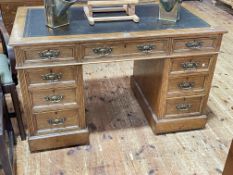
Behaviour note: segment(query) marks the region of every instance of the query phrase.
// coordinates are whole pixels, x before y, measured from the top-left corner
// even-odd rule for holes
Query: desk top
[[[183,8],[181,10],[181,20],[176,23],[169,22],[158,20],[159,13],[159,9],[158,5],[151,4],[149,5],[140,5],[136,6],[136,14],[140,17],[140,22],[136,23],[132,21],[125,21],[103,22],[98,22],[93,26],[89,25],[88,21],[85,15],[82,7],[77,7],[71,8],[70,19],[70,25],[51,30],[50,30],[45,26],[46,24],[45,17],[43,9],[29,9],[27,13],[26,23],[24,31],[24,37],[30,37],[53,36],[71,35],[90,34],[121,32],[129,32],[144,31],[157,30],[176,29],[197,28],[210,27],[207,23],[193,14],[187,10]],[[99,16],[120,16],[126,13],[121,12],[116,12],[114,13],[94,13]]]
[[[70,25],[63,27],[55,29],[50,29],[45,26],[45,18],[44,11],[43,7],[22,7],[18,10],[10,41],[10,45],[22,45],[42,43],[73,41],[94,40],[103,38],[108,39],[123,39],[137,36],[140,37],[163,35],[176,34],[184,34],[188,32],[198,33],[199,29],[203,33],[204,31],[209,32],[212,30],[212,32],[220,32],[210,27],[210,25],[203,20],[184,8],[181,9],[181,20],[176,23],[167,22],[158,20],[159,9],[157,4],[149,4],[145,5],[138,5],[136,8],[136,13],[140,18],[140,23],[135,23],[131,21],[111,22],[97,22],[94,26],[90,26],[84,14],[82,7],[75,7],[71,8]],[[119,15],[119,11],[118,13],[114,13],[115,15]],[[107,15],[102,13],[101,15]]]

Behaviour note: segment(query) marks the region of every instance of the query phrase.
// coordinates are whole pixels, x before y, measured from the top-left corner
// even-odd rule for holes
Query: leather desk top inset
[[[210,27],[208,23],[193,14],[184,8],[181,9],[181,19],[178,23],[173,23],[165,22],[158,20],[159,12],[158,5],[153,4],[141,5],[136,6],[136,13],[140,18],[140,23],[135,23],[131,21],[105,22],[97,22],[94,26],[90,26],[84,14],[82,7],[72,7],[70,15],[70,25],[53,30],[49,30],[45,25],[46,23],[43,8],[34,8],[30,9],[29,8],[24,31],[24,37],[29,37],[52,36],[70,35],[89,34],[95,34],[121,32],[130,32],[145,31],[156,30],[177,29],[200,28]],[[120,11],[115,13],[111,13],[111,16],[115,15],[119,15]],[[103,13],[99,13],[98,16],[106,15],[110,15]]]

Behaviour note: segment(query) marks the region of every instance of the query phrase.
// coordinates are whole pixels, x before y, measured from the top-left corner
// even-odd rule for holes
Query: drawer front
[[[76,90],[75,88],[71,88],[69,89],[58,89],[40,90],[33,90],[31,91],[32,101],[34,108],[37,107],[41,107],[48,108],[52,109],[59,105],[60,106],[64,106],[64,107],[70,104],[76,104]]]
[[[25,70],[28,82],[28,84],[39,84],[61,82],[74,82],[76,78],[77,74],[76,67],[72,66],[68,67],[61,67],[47,68],[31,69]]]
[[[205,80],[206,80],[205,76],[201,75],[196,75],[198,76],[190,76],[175,78],[171,78],[169,79],[168,90],[168,95],[170,95],[178,93],[182,95],[182,94],[195,92],[197,91],[199,92],[204,91],[205,85]]]
[[[45,46],[47,47],[39,46],[41,47],[33,48],[23,48],[25,62],[50,62],[74,60],[75,58],[75,46],[61,46],[63,47],[56,46],[58,47],[50,46]]]
[[[166,106],[166,112],[165,117],[170,117],[174,118],[175,117],[179,117],[183,115],[187,115],[186,116],[194,114],[197,115],[201,113],[202,101],[203,98],[201,97],[193,97],[191,98],[181,98],[167,99]]]
[[[211,60],[211,56],[201,56],[197,57],[193,57],[179,58],[175,58],[171,59],[171,65],[170,72],[173,74],[180,73],[197,72],[208,71],[210,67]]]
[[[209,37],[204,37],[186,38],[177,38],[173,39],[173,53],[186,52],[193,52],[218,51],[219,48],[218,43],[218,37],[216,36],[211,36]]]
[[[42,130],[61,129],[70,129],[76,127],[76,128],[79,127],[78,111],[76,110],[70,110],[66,111],[62,111],[50,112],[46,113],[34,114],[34,115],[36,122],[37,130]]]
[[[168,41],[168,39],[163,39],[165,40],[152,40],[136,42],[128,43],[126,45],[126,54],[130,54],[130,55],[134,54],[137,55],[150,56],[154,54],[158,55],[163,54],[165,54],[169,52]]]
[[[82,45],[81,49],[83,52],[84,56],[82,56],[86,59],[101,58],[109,57],[113,57],[123,55],[124,51],[124,45],[120,43],[100,43],[98,44],[88,44]]]

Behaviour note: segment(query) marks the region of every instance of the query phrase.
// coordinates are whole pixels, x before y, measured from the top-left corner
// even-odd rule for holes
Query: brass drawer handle
[[[199,65],[199,63],[195,62],[183,62],[185,63],[181,63],[181,67],[185,70],[193,69],[197,69]]]
[[[61,73],[47,73],[49,74],[41,75],[42,79],[42,80],[53,81],[58,81],[62,78],[63,74]]]
[[[63,96],[61,95],[51,95],[53,96],[48,96],[44,97],[45,100],[52,103],[58,103],[62,101],[63,100]]]
[[[113,50],[113,48],[111,47],[101,47],[97,48],[93,48],[93,52],[98,55],[103,56],[107,56],[111,54]]]
[[[195,84],[194,82],[187,82],[186,81],[179,83],[178,86],[180,89],[185,90],[189,90],[193,88]]]
[[[203,46],[203,42],[194,40],[195,41],[188,42],[185,44],[187,48],[194,49],[199,49]]]
[[[45,50],[43,51],[39,53],[38,53],[41,58],[44,59],[49,59],[56,58],[60,55],[60,51],[58,50]]]
[[[176,109],[180,111],[187,111],[192,108],[192,104],[187,103],[184,103],[176,105]]]
[[[63,125],[65,122],[65,118],[57,118],[55,119],[49,119],[48,121],[49,125],[55,126],[59,125]]]
[[[144,44],[146,45],[141,45],[137,46],[137,49],[142,52],[148,54],[146,53],[150,53],[157,47],[155,45],[149,44]]]

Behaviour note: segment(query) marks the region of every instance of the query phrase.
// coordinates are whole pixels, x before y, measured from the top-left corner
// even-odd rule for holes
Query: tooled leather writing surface
[[[107,33],[120,32],[132,32],[143,31],[156,30],[177,29],[198,28],[207,27],[210,25],[184,8],[181,9],[181,20],[176,23],[171,23],[158,20],[159,10],[158,5],[152,4],[146,5],[140,5],[136,6],[136,13],[140,18],[140,23],[135,23],[131,21],[106,22],[97,22],[94,26],[90,26],[84,14],[82,7],[75,7],[71,8],[70,15],[70,25],[52,30],[47,28],[45,25],[46,23],[45,17],[43,9],[30,9],[29,8],[24,31],[24,37],[54,36],[68,35],[89,34]],[[99,13],[95,15],[102,16],[110,16],[119,15],[124,14],[121,12],[117,12],[113,13]]]

